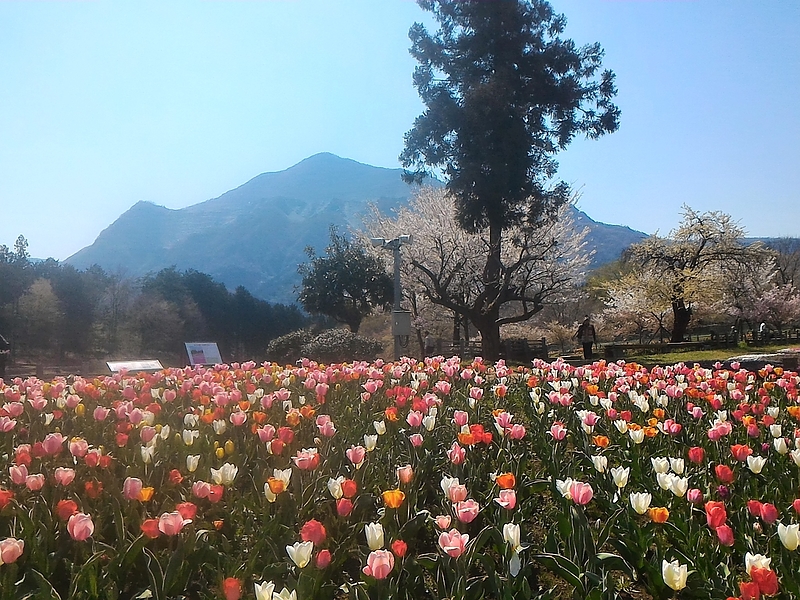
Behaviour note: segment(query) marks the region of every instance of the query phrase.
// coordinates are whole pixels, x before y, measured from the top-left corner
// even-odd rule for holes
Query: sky
[[[408,53],[408,30],[415,21],[434,26],[429,14],[409,0],[0,0],[0,243],[11,247],[19,234],[26,236],[32,257],[63,260],[94,241],[99,233],[137,202],[143,200],[176,209],[214,198],[264,172],[281,171],[318,152],[329,152],[375,166],[397,168],[404,135],[424,108],[411,82],[415,63]],[[717,210],[733,215],[751,236],[800,236],[800,0],[551,0],[569,20],[565,34],[580,45],[599,42],[605,50],[604,66],[616,72],[621,121],[619,131],[596,140],[577,139],[559,157],[559,176],[580,192],[578,206],[595,220],[664,235],[679,224],[683,205],[700,211]]]

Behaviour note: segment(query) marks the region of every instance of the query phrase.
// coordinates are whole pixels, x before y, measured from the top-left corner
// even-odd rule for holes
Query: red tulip
[[[748,456],[752,455],[753,451],[749,446],[740,444],[735,445],[731,446],[731,451],[735,459],[742,462],[746,461]]]
[[[152,539],[158,538],[160,536],[159,523],[157,519],[152,518],[146,520],[141,524],[140,528],[144,535]]]
[[[392,552],[399,558],[403,558],[406,554],[408,548],[407,543],[399,539],[394,541],[391,545]]]
[[[229,577],[223,581],[222,587],[225,600],[239,600],[242,594],[241,583],[237,578]]]
[[[71,500],[62,500],[57,503],[56,508],[56,513],[59,518],[64,521],[68,520],[70,517],[78,512],[78,507],[75,501]]]
[[[760,509],[760,515],[762,520],[766,523],[771,524],[775,522],[778,518],[778,513],[777,509],[773,504],[769,503],[762,503]]]
[[[304,524],[300,531],[301,538],[304,542],[311,541],[316,547],[322,544],[326,538],[326,530],[322,523],[314,519],[312,519]]]
[[[0,488],[0,511],[9,504],[14,495],[11,491]]]
[[[346,498],[341,498],[336,501],[337,514],[342,517],[346,517],[349,516],[353,509],[353,503],[350,499]]]
[[[191,502],[184,502],[176,505],[176,511],[182,516],[184,520],[193,521],[196,515],[197,511],[197,505]]]
[[[757,583],[753,581],[747,582],[741,581],[739,582],[740,596],[740,600],[760,600],[760,591]]]
[[[734,535],[733,531],[730,526],[726,525],[722,525],[716,528],[715,532],[721,545],[728,546],[732,546],[734,543]]]
[[[704,448],[700,447],[693,447],[688,450],[688,458],[692,463],[699,464],[703,462],[705,457],[705,452]]]
[[[759,517],[761,516],[761,507],[762,505],[760,501],[751,499],[747,501],[747,506],[748,510],[752,516]]]
[[[705,505],[706,514],[708,526],[713,530],[715,530],[724,524],[727,518],[727,513],[723,502],[716,501],[708,501]]]
[[[715,474],[717,478],[721,483],[728,484],[732,483],[735,479],[735,475],[731,468],[726,465],[715,465]]]
[[[751,570],[750,574],[754,582],[757,583],[759,590],[761,594],[769,596],[777,594],[778,588],[777,574],[770,569],[765,568],[753,567]]]
[[[316,555],[315,562],[315,567],[320,570],[324,569],[328,567],[332,559],[332,555],[328,549],[323,549]]]

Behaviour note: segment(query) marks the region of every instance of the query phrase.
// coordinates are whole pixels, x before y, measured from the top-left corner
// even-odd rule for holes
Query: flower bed
[[[440,358],[417,362],[284,366],[246,364],[97,378],[17,379],[0,387],[0,598],[339,598],[604,598],[643,592],[657,598],[800,597],[799,524],[800,411],[797,374],[769,367],[757,373],[685,366],[646,369],[634,364],[599,362],[585,368],[536,360],[529,369]]]

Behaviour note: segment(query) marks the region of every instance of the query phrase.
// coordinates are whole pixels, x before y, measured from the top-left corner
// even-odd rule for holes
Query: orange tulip
[[[285,491],[285,484],[283,480],[274,477],[270,477],[267,482],[270,490],[273,494],[277,495]]]
[[[603,448],[607,448],[610,443],[609,437],[602,435],[593,436],[593,443],[599,447]]]
[[[654,416],[659,419],[663,419],[665,415],[665,411],[661,408],[655,408],[653,411]]]
[[[300,413],[305,419],[310,419],[314,417],[316,412],[311,406],[307,405],[303,405],[300,409]]]
[[[648,514],[651,520],[656,523],[663,523],[667,521],[669,517],[669,512],[667,508],[663,507],[654,507],[648,509]]]
[[[516,482],[515,477],[513,473],[504,473],[496,477],[495,481],[501,489],[509,489],[514,488]]]
[[[385,506],[389,508],[395,509],[400,507],[404,501],[405,497],[405,493],[398,489],[384,491],[382,495]]]
[[[138,495],[138,499],[143,502],[146,502],[151,500],[154,494],[154,487],[143,487]]]

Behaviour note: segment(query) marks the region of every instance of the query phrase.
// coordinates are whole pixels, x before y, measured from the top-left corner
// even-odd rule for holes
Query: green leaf
[[[28,568],[27,572],[32,575],[39,589],[40,593],[45,594],[52,600],[61,600],[61,597],[52,585],[49,580],[36,569]],[[40,599],[44,597],[39,596]]]
[[[164,575],[160,565],[156,557],[146,546],[143,550],[147,560],[147,568],[148,576],[153,587],[153,592],[155,600],[166,600],[164,589]]]
[[[585,595],[585,588],[581,578],[581,569],[573,562],[564,556],[556,554],[534,554],[530,557],[541,564],[566,581],[575,588],[576,592],[581,596]]]

